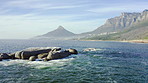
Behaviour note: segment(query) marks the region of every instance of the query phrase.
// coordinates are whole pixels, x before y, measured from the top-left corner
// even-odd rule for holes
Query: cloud
[[[78,33],[90,31],[96,28],[100,25],[102,24],[105,19],[86,20],[80,21],[68,21],[64,19],[68,19],[76,17],[74,16],[66,16],[68,15],[63,16],[59,16],[57,15],[49,17],[43,16],[35,16],[32,14],[25,14],[23,15],[6,15],[0,16],[0,31],[1,35],[0,38],[22,38],[20,39],[28,38],[43,34],[47,32],[51,31],[58,27],[60,25],[64,26],[67,29],[75,33]],[[81,32],[78,31],[82,30],[81,31]]]
[[[142,0],[143,1],[133,0],[123,0],[125,1],[114,0],[108,1],[110,0],[81,0],[77,1],[73,0],[26,0],[5,0],[0,3],[0,30],[0,38],[27,38],[46,33],[47,32],[51,31],[58,27],[60,25],[62,25],[67,29],[76,33],[86,32],[95,29],[99,26],[103,24],[107,18],[113,17],[119,15],[119,13],[124,12],[138,12],[148,8],[147,3],[146,1]]]
[[[117,12],[121,12],[119,13],[124,12],[140,12],[147,8],[148,8],[148,4],[147,6],[148,3],[144,2],[140,2],[136,3],[138,2],[134,2],[131,4],[128,3],[124,4],[126,3],[122,3],[116,4],[118,3],[113,3],[110,5],[107,4],[102,7],[91,8],[86,11],[97,13],[110,13],[115,12],[113,13]],[[138,5],[143,5],[141,6],[136,6]]]
[[[48,1],[44,0],[46,1],[38,0],[27,0],[21,1],[23,0],[19,1],[21,0],[17,0],[13,1],[10,1],[6,3],[7,8],[8,6],[11,7],[15,7],[27,9],[40,9],[44,10],[53,9],[59,9],[74,8],[83,6],[81,5],[70,5],[72,4],[68,5],[67,4],[65,5],[66,4],[60,5],[62,4],[55,3],[52,1],[53,2]]]

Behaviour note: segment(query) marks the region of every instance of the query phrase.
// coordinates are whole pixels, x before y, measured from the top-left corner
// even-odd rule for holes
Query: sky
[[[0,39],[24,39],[31,38],[35,36],[44,34],[53,30],[57,28],[61,25],[62,26],[66,29],[72,32],[77,34],[94,30],[95,29],[104,24],[107,19],[117,16],[121,15],[122,12],[141,12],[146,9],[148,9],[148,0],[0,0]]]

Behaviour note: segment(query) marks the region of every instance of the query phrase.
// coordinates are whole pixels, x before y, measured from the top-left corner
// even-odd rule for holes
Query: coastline
[[[148,43],[148,40],[79,40],[82,41],[112,41],[123,42],[136,43]]]
[[[148,43],[148,40],[125,40],[120,42],[124,42],[137,43]]]

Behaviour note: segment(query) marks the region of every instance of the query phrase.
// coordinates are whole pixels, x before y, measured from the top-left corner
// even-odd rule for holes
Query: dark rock
[[[1,59],[10,59],[10,56],[9,55],[5,53],[1,53],[0,56]]]
[[[38,55],[38,59],[40,59],[44,58],[48,56],[48,53],[43,53]]]
[[[2,61],[2,58],[0,58],[0,61]]]
[[[57,48],[53,47],[55,48],[49,47],[51,48],[47,47],[49,48],[36,48],[26,49],[21,51],[15,52],[17,53],[12,53],[8,54],[4,53],[0,54],[0,61],[2,61],[2,59],[27,59],[31,61],[36,61],[34,60],[39,59],[45,61],[56,59],[59,59],[67,57],[72,54],[77,54],[78,52],[74,49],[69,49],[65,51],[61,51],[60,52],[61,48]]]
[[[36,58],[39,54],[46,53],[50,52],[52,49],[60,50],[60,48],[35,48],[31,49],[23,50],[23,52],[21,54],[21,58],[24,59],[29,59],[30,56],[36,56]]]
[[[10,53],[12,54],[7,54],[9,55],[11,59],[15,59],[15,53]]]
[[[43,57],[43,61],[48,61],[49,59],[48,60],[46,56],[44,59]]]
[[[36,56],[32,56],[28,59],[31,61],[34,61],[38,58]]]
[[[72,54],[78,54],[78,51],[75,49],[68,49],[66,50]]]
[[[70,55],[71,55],[71,53],[66,51],[60,52],[55,52],[51,51],[51,53],[50,51],[47,57],[47,59],[51,60],[55,59],[59,59],[67,57]]]
[[[55,51],[60,51],[62,49],[60,48],[54,48]]]

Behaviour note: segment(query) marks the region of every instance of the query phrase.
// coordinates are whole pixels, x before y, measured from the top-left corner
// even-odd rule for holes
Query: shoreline
[[[110,41],[123,42],[136,43],[148,43],[148,40],[79,40],[82,41]]]
[[[126,41],[122,41],[120,42],[124,42],[137,43],[148,43],[148,40],[124,40]]]

